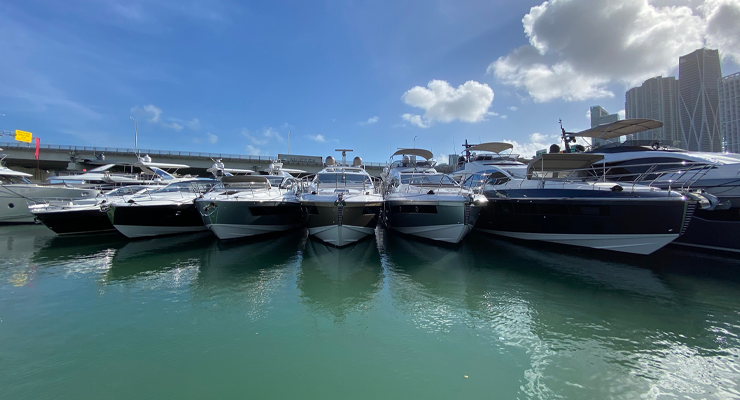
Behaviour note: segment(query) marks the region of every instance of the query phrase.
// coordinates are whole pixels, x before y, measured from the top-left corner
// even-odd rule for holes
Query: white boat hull
[[[471,225],[457,224],[455,225],[438,225],[426,226],[404,227],[392,227],[392,229],[405,234],[412,235],[428,239],[451,243],[459,243],[472,229]]]
[[[124,235],[129,238],[134,238],[149,237],[178,234],[199,232],[208,230],[205,226],[186,226],[182,227],[170,226],[148,226],[126,225],[114,225],[115,228]]]
[[[356,242],[374,233],[374,228],[345,225],[340,226],[334,225],[310,228],[309,229],[309,234],[325,242],[339,247],[348,245]]]
[[[502,236],[519,239],[543,241],[568,245],[586,247],[597,249],[602,249],[635,254],[647,255],[652,253],[665,246],[677,238],[679,234],[607,234],[603,235],[593,234],[561,234],[529,233],[498,231],[481,229],[481,231]]]
[[[295,227],[295,225],[255,225],[233,224],[213,224],[206,226],[221,240],[235,239],[276,232],[286,231]]]

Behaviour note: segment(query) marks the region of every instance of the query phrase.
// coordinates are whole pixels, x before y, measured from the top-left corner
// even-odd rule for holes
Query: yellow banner
[[[15,130],[15,140],[22,142],[29,143],[31,143],[32,139],[32,133],[30,132],[23,131],[19,130]]]

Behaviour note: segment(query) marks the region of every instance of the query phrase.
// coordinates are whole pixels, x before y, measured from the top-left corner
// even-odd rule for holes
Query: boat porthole
[[[13,208],[15,207],[13,203],[8,203],[8,207],[12,209]]]

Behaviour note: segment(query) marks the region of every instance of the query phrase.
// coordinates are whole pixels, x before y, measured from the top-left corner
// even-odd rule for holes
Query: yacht
[[[79,187],[96,185],[100,186],[148,184],[153,181],[160,182],[173,181],[179,179],[192,179],[190,175],[179,176],[177,172],[180,169],[191,168],[185,164],[160,163],[154,162],[148,154],[142,157],[138,157],[138,161],[133,164],[106,164],[81,173],[66,175],[55,175],[47,178],[47,183],[54,184],[63,184],[77,186]],[[113,172],[114,169],[129,169],[131,172]],[[138,168],[140,172],[135,173],[133,168]]]
[[[740,175],[740,154],[695,152],[671,147],[658,140],[634,140],[628,135],[662,127],[662,121],[646,119],[629,119],[601,125],[576,133],[563,132],[563,141],[571,141],[577,137],[607,139],[606,145],[590,149],[586,153],[603,155],[603,159],[594,164],[594,176],[605,175],[607,179],[622,182],[651,182],[652,186],[681,191],[700,200],[702,206],[697,209],[685,234],[676,240],[675,244],[712,249],[740,252]],[[624,137],[626,141],[619,143],[614,139]]]
[[[29,211],[28,203],[44,202],[53,199],[63,201],[70,201],[82,199],[94,199],[100,191],[93,189],[74,188],[61,185],[35,184],[27,179],[33,175],[6,168],[0,158],[0,223],[35,223],[35,216]]]
[[[270,165],[270,175],[261,175],[223,176],[215,187],[201,198],[197,199],[195,204],[202,218],[203,224],[221,240],[232,239],[288,230],[298,227],[302,222],[302,214],[301,203],[298,197],[299,186],[297,180],[287,173],[280,170],[281,165]]]
[[[207,230],[199,213],[195,206],[194,201],[208,191],[217,181],[210,179],[192,179],[188,180],[179,180],[149,193],[134,195],[124,202],[114,202],[108,205],[107,212],[113,227],[124,235],[130,238],[149,237],[203,231]]]
[[[391,161],[382,174],[384,199],[383,216],[382,220],[387,227],[399,232],[428,239],[452,243],[458,243],[473,229],[481,208],[487,201],[484,195],[477,195],[461,186],[450,177],[435,170],[432,151],[420,149],[400,149],[391,156]],[[401,156],[400,160],[392,160],[397,156]],[[417,161],[417,157],[423,158],[423,161]]]
[[[474,145],[470,145],[466,142],[463,146],[465,150],[462,155],[458,158],[458,167],[451,175],[454,180],[458,182],[462,182],[470,175],[484,169],[488,166],[522,166],[527,165],[518,161],[519,154],[507,153],[502,152],[513,149],[513,145],[509,143],[497,142],[491,142]]]
[[[155,185],[128,185],[102,193],[95,198],[90,198],[73,201],[53,201],[30,205],[29,209],[36,219],[53,231],[58,235],[69,235],[116,232],[107,214],[107,206],[114,202],[125,202],[132,196],[144,194],[162,187]]]
[[[346,165],[346,153],[353,150],[341,149],[342,155],[342,164],[337,164],[333,156],[327,156],[324,168],[318,172],[306,186],[300,197],[309,234],[325,242],[339,247],[351,244],[374,233],[383,199],[371,177],[366,171],[360,157],[355,157],[352,166]]]
[[[467,187],[475,187],[488,198],[488,204],[481,214],[475,227],[481,231],[516,239],[533,240],[637,254],[649,254],[667,245],[685,232],[697,203],[678,192],[640,184],[612,182],[601,177],[594,178],[594,165],[602,161],[605,156],[597,154],[543,154],[536,157],[525,167],[509,167],[493,166],[477,174],[471,175],[463,184]]]

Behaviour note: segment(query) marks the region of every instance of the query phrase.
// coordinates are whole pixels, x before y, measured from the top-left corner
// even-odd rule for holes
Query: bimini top
[[[418,149],[414,148],[415,149],[401,149],[395,152],[391,157],[398,155],[410,155],[423,157],[423,158],[428,160],[433,158],[433,153],[430,151],[422,149]]]
[[[600,154],[584,153],[556,153],[552,154],[542,154],[532,159],[527,168],[528,175],[534,172],[548,172],[567,171],[581,169],[591,168],[593,164],[598,162],[604,159],[604,155]]]
[[[592,138],[609,139],[641,132],[652,129],[663,127],[663,122],[651,119],[626,119],[610,123],[606,123],[577,133],[569,134],[573,136],[588,137]]]
[[[507,150],[512,149],[513,145],[509,143],[495,142],[490,142],[486,143],[482,143],[471,147],[466,150],[471,151],[487,151],[497,153]]]

